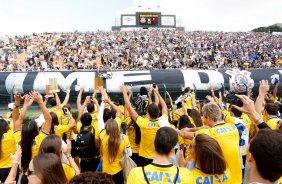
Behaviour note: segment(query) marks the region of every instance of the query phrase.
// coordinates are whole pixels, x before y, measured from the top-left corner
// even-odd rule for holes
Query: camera
[[[63,110],[65,114],[68,112],[68,108],[65,107]]]

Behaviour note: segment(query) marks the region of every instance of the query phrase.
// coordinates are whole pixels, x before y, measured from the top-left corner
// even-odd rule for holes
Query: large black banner
[[[111,79],[105,79],[104,84],[108,91],[109,92],[119,92],[119,88],[121,84],[131,85],[133,89],[136,92],[140,86],[144,86],[155,83],[161,88],[171,89],[176,90],[181,88],[181,85],[187,87],[191,87],[191,88],[204,91],[209,89],[211,84],[216,91],[224,87],[228,89],[233,85],[232,81],[239,84],[242,78],[237,76],[249,76],[249,79],[254,81],[255,85],[259,83],[260,80],[265,79],[270,81],[270,77],[274,74],[277,74],[281,78],[282,70],[271,69],[267,70],[261,70],[248,70],[248,72],[228,72],[225,70],[163,70],[141,71],[114,71]],[[59,88],[64,91],[69,88],[74,89],[76,85],[85,87],[93,91],[95,87],[94,78],[97,77],[97,73],[90,71],[81,71],[77,72],[65,71],[58,71],[54,72],[19,72],[15,73],[3,72],[0,73],[0,94],[9,94],[14,89],[22,93],[33,90],[35,90],[45,94],[45,87],[49,82],[49,78],[53,77],[57,78]]]

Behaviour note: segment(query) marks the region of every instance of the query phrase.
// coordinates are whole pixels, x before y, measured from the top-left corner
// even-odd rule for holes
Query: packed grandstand
[[[47,71],[70,70],[97,70],[101,67],[109,69],[125,70],[144,69],[150,70],[159,69],[206,69],[229,68],[280,68],[282,61],[282,36],[268,33],[242,32],[212,32],[196,31],[190,32],[178,31],[174,29],[153,29],[142,31],[138,30],[132,31],[108,32],[101,31],[93,32],[51,33],[35,34],[31,35],[15,37],[0,41],[0,70],[5,71]]]

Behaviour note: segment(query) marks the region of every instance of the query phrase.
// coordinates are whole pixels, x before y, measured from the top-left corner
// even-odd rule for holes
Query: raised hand
[[[260,81],[259,94],[262,95],[266,95],[268,93],[269,89],[269,85],[267,80],[262,80]]]
[[[42,95],[38,92],[33,91],[29,93],[31,94],[30,95],[34,101],[38,103],[43,102],[43,100]]]

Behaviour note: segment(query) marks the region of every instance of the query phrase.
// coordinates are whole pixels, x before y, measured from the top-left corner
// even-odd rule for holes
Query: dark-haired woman
[[[50,114],[47,109],[43,102],[42,97],[38,92],[31,92],[30,95],[24,95],[25,100],[24,103],[23,108],[20,114],[18,108],[14,108],[13,113],[13,121],[14,135],[16,142],[20,144],[22,149],[22,155],[21,164],[24,176],[27,174],[28,167],[31,160],[33,158],[38,154],[40,145],[43,140],[49,133],[51,128],[52,120]],[[37,123],[33,120],[24,120],[26,112],[33,102],[33,101],[37,102],[41,110],[45,120],[45,124],[43,128],[39,131]],[[19,106],[20,102],[22,98],[20,95],[15,95],[15,103],[16,107]]]
[[[122,172],[122,168],[120,162],[122,158],[122,154],[125,149],[130,157],[132,153],[128,137],[125,135],[120,133],[120,129],[121,119],[120,120],[121,113],[118,107],[111,102],[106,96],[105,91],[102,92],[104,101],[109,104],[117,111],[115,119],[108,119],[104,125],[103,117],[104,113],[104,109],[105,103],[103,102],[101,103],[101,107],[99,111],[98,118],[99,127],[102,150],[101,148],[102,161],[103,159],[102,168],[103,172],[112,175],[114,180],[116,184],[120,184],[124,183],[123,173]]]
[[[62,158],[62,142],[59,136],[55,135],[49,135],[43,140],[41,146],[40,144],[39,154],[48,153],[54,153],[61,158]],[[67,145],[65,149],[64,148],[64,153],[66,156],[70,164],[71,165],[65,164],[67,163],[62,163],[65,174],[68,180],[72,179],[74,176],[80,174],[80,171],[74,160],[71,155],[71,143],[68,139],[67,141]]]
[[[140,166],[139,150],[140,146],[141,136],[141,132],[139,126],[135,123],[137,122],[132,121],[132,120],[127,109],[128,108],[124,108],[124,114],[127,132],[132,151],[132,157],[131,157],[133,161],[138,165],[136,166]]]
[[[112,181],[112,176],[108,174],[104,173],[96,172],[84,172],[79,175],[75,176],[69,183],[70,184],[82,184],[80,183],[87,184],[115,184],[113,180]]]
[[[0,183],[5,181],[11,169],[12,165],[12,160],[10,156],[10,154],[15,153],[16,149],[16,143],[14,137],[13,130],[9,128],[11,127],[9,125],[4,119],[0,119]]]
[[[193,140],[189,147],[190,152],[194,159],[194,169],[189,171],[189,176],[186,176],[191,179],[191,183],[198,183],[229,184],[230,182],[230,174],[228,168],[227,170],[227,165],[221,149],[217,141],[211,137],[207,135],[203,134],[198,134]],[[183,152],[180,153],[179,165],[186,168],[186,161],[184,161]]]
[[[67,183],[67,179],[62,166],[60,158],[55,154],[53,153],[43,153],[45,154],[41,154],[37,155],[29,165],[28,172],[28,183],[31,184],[65,184]]]

